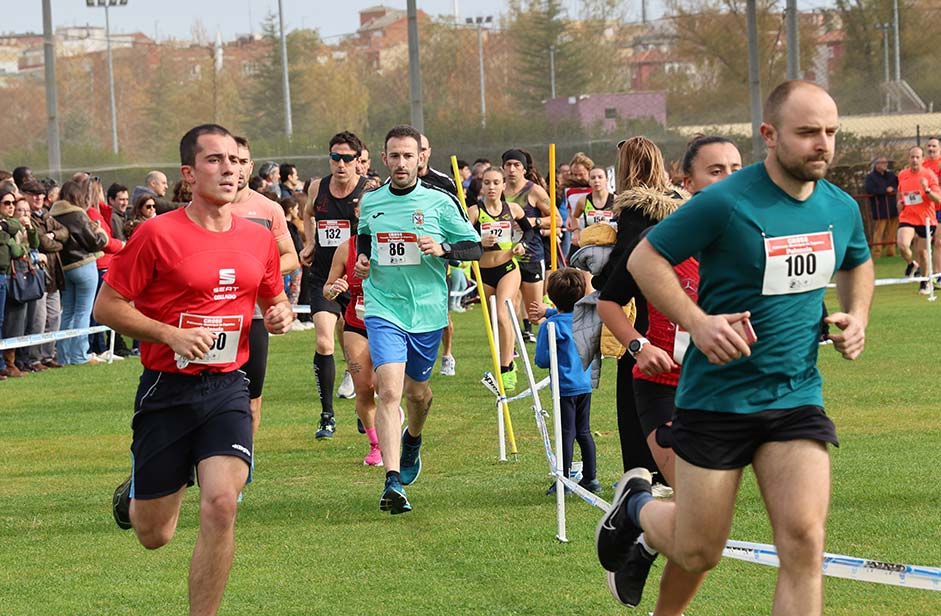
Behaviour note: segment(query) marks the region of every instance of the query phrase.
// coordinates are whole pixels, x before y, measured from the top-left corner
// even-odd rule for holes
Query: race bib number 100
[[[831,231],[772,238],[765,238],[764,243],[766,256],[762,295],[776,295],[800,293],[823,288],[827,285],[835,270],[835,256]]]
[[[201,358],[190,361],[189,363],[220,365],[236,362],[243,321],[241,315],[227,316],[208,316],[182,313],[180,317],[180,329],[203,327],[214,333],[216,337],[208,352]]]
[[[338,247],[351,238],[351,223],[347,220],[322,220],[317,222],[317,231],[318,235],[317,239],[320,246],[327,247]]]
[[[405,232],[378,232],[376,236],[378,251],[378,264],[386,266],[393,265],[419,265],[421,261],[421,252],[419,248],[417,234]]]

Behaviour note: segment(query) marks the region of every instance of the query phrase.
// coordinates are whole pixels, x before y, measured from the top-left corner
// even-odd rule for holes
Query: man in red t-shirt
[[[239,162],[238,191],[234,200],[230,207],[233,214],[252,221],[269,229],[277,244],[280,257],[280,271],[282,275],[294,272],[299,266],[298,258],[287,225],[282,207],[277,203],[251,189],[248,185],[254,167],[248,141],[243,137],[236,136]],[[262,395],[265,378],[268,352],[268,335],[260,309],[256,307],[249,334],[249,358],[241,368],[249,381],[249,390],[252,418],[252,429],[253,437],[257,432],[261,418]]]
[[[913,276],[916,262],[925,276],[928,272],[928,230],[925,223],[929,224],[931,234],[935,235],[937,222],[936,211],[941,201],[941,190],[937,176],[923,165],[923,149],[917,145],[909,149],[910,166],[898,174],[899,184],[898,188],[899,228],[897,234],[897,244],[907,264],[905,276]],[[930,293],[929,283],[923,282],[920,287],[920,293],[926,295]],[[914,239],[914,253],[911,247]]]
[[[937,137],[932,137],[927,140],[925,148],[925,157],[923,163],[923,167],[929,169],[939,178],[941,178],[941,142]],[[941,270],[941,235],[936,233],[933,242],[933,273],[938,274]],[[941,223],[941,211],[936,211],[937,220]]]
[[[193,187],[192,203],[140,225],[124,249],[114,257],[95,305],[96,320],[141,341],[141,360],[144,367],[134,407],[131,476],[114,491],[113,514],[120,528],[134,528],[140,543],[151,550],[169,543],[175,531],[185,488],[194,483],[194,470],[198,472],[200,488],[200,526],[189,574],[190,614],[215,614],[221,601],[234,553],[234,528],[238,495],[250,476],[252,449],[251,415],[246,380],[238,369],[248,357],[248,334],[256,301],[263,308],[265,327],[272,333],[286,333],[294,316],[283,289],[276,243],[269,230],[233,215],[230,205],[236,194],[239,169],[236,141],[221,125],[196,126],[183,137],[180,148],[183,178]]]

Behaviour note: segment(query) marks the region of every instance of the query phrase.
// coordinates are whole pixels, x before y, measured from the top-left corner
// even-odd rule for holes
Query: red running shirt
[[[184,368],[178,368],[173,350],[165,344],[141,342],[141,359],[144,367],[157,371],[191,374],[206,372],[229,372],[239,368],[249,358],[248,334],[257,297],[274,298],[283,291],[279,253],[271,232],[259,225],[233,215],[230,230],[223,232],[209,231],[190,220],[182,208],[154,218],[139,226],[123,250],[115,255],[105,279],[119,294],[132,301],[141,313],[157,321],[178,327],[206,327],[217,333],[216,343],[204,359],[191,362]]]
[[[360,305],[360,311],[364,311],[363,304],[363,299],[362,280],[353,274],[357,256],[356,242],[358,235],[353,235],[348,242],[348,253],[345,272],[349,286],[349,290],[350,300],[344,314],[344,321],[354,327],[365,330],[365,323],[356,312],[356,306]]]
[[[925,178],[932,192],[937,195],[941,189],[936,175],[928,169],[923,167],[917,175],[909,168],[903,169],[898,175],[899,184],[898,188],[899,222],[924,227],[926,218],[928,218],[931,226],[937,225],[935,202],[928,199],[921,185],[921,178]]]
[[[666,351],[675,361],[678,347],[683,345],[683,340],[677,346],[677,326],[658,310],[648,301],[648,315],[649,323],[646,335],[650,343]],[[694,302],[698,302],[699,265],[696,259],[690,258],[673,267],[683,289]],[[667,372],[649,376],[642,373],[636,364],[632,371],[634,378],[646,380],[661,384],[677,387],[680,374],[680,367]],[[685,333],[685,343],[689,344],[689,336]]]

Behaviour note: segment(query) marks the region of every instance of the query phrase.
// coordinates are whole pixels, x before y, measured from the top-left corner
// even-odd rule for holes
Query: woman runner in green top
[[[532,237],[533,230],[521,206],[503,200],[505,181],[503,170],[492,167],[485,172],[482,181],[483,200],[481,205],[472,205],[468,210],[468,218],[480,234],[483,253],[479,262],[481,276],[484,286],[485,302],[496,293],[497,315],[500,338],[500,353],[501,375],[505,389],[515,389],[516,375],[513,363],[514,338],[506,305],[507,298],[516,301],[521,281],[520,271],[514,257],[524,255],[526,242]],[[514,243],[512,238],[514,222],[524,234],[519,242]]]

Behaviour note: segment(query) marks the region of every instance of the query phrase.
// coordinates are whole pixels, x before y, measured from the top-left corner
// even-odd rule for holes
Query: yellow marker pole
[[[558,214],[556,204],[556,156],[555,143],[549,144],[549,186],[550,208],[550,247],[551,251],[550,266],[551,271],[555,271],[557,267],[558,240],[557,235],[557,218]]]
[[[510,447],[510,453],[515,456],[518,454],[508,405],[500,371],[500,361],[499,354],[496,348],[493,333],[488,304],[484,291],[484,286],[477,261],[472,261],[471,266],[477,285],[478,293],[485,323],[485,328],[492,358],[495,380],[499,389],[503,411],[507,437]],[[456,156],[450,158],[458,195],[458,199],[465,212],[467,208]]]

